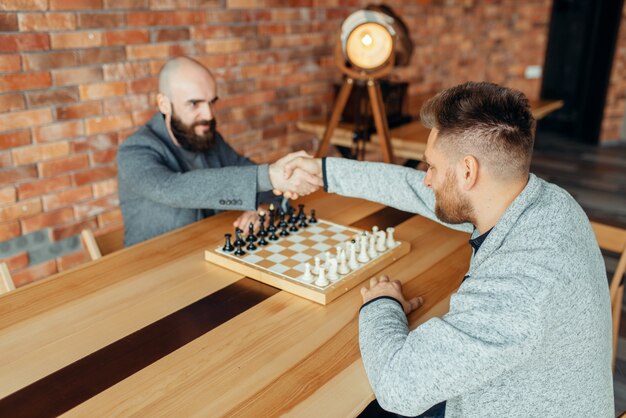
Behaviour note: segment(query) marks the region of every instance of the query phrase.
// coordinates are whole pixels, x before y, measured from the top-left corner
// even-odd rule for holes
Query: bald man
[[[231,148],[216,130],[215,104],[218,99],[216,82],[210,71],[197,61],[187,57],[178,57],[167,62],[159,73],[158,111],[151,120],[123,143],[118,152],[118,174],[120,203],[125,225],[125,242],[127,246],[140,242],[213,215],[224,210],[242,210],[234,225],[246,231],[249,224],[258,222],[257,209],[278,200],[270,191],[274,189],[299,189],[304,187],[305,193],[315,191],[320,184],[318,179],[301,170],[298,179],[284,180],[282,166],[294,156],[288,156],[271,165],[265,164],[257,165]]]

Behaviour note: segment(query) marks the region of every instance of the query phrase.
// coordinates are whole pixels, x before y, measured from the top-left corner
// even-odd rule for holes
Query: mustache
[[[192,128],[194,128],[197,126],[205,126],[210,127],[212,128],[216,126],[216,120],[214,119],[210,119],[212,120],[203,120],[195,122],[192,124]]]

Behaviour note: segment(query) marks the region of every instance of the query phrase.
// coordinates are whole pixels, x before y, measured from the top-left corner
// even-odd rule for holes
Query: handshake
[[[324,186],[323,179],[321,159],[315,158],[303,151],[298,151],[287,155],[269,166],[269,175],[273,188],[273,192],[277,195],[282,195],[289,199],[296,199],[300,196],[304,196],[314,192]]]

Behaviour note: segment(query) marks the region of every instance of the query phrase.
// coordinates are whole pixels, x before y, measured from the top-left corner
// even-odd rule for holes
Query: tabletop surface
[[[357,322],[361,299],[358,286],[325,307],[210,264],[203,259],[203,250],[223,241],[223,234],[231,231],[236,212],[226,212],[0,296],[0,416],[178,415],[225,416],[356,416],[373,398],[359,355]],[[446,310],[446,298],[458,287],[471,257],[467,234],[447,229],[422,217],[369,202],[319,192],[297,202],[316,209],[318,217],[363,229],[395,227],[397,239],[411,242],[411,252],[380,272],[403,282],[407,296],[423,295],[426,304],[408,317],[412,327]]]

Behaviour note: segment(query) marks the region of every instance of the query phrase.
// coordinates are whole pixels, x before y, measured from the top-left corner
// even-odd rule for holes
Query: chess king
[[[420,119],[431,130],[424,156],[429,169],[425,172],[393,165],[332,158],[318,159],[299,157],[285,165],[287,177],[295,167],[323,178],[325,191],[362,198],[423,215],[446,226],[471,234],[472,258],[464,280],[451,299],[448,313],[409,330],[406,315],[421,306],[421,297],[405,298],[401,283],[385,277],[372,278],[362,290],[363,302],[359,316],[359,336],[363,365],[381,408],[409,417],[429,411],[429,416],[472,417],[580,416],[611,417],[614,413],[611,362],[611,312],[604,262],[586,214],[566,191],[529,173],[535,122],[524,94],[495,84],[469,82],[440,92],[423,106]]]
[[[179,57],[166,62],[159,74],[158,111],[147,124],[137,131],[120,146],[118,154],[118,176],[120,204],[124,220],[126,245],[131,245],[199,220],[225,210],[244,211],[234,224],[242,229],[258,221],[257,206],[261,203],[270,203],[276,199],[269,191],[275,188],[294,191],[297,187],[304,194],[319,188],[319,179],[301,171],[287,181],[283,176],[284,158],[270,165],[264,164],[257,165],[233,150],[218,132],[216,120],[217,84],[211,72],[198,62],[188,57]]]

